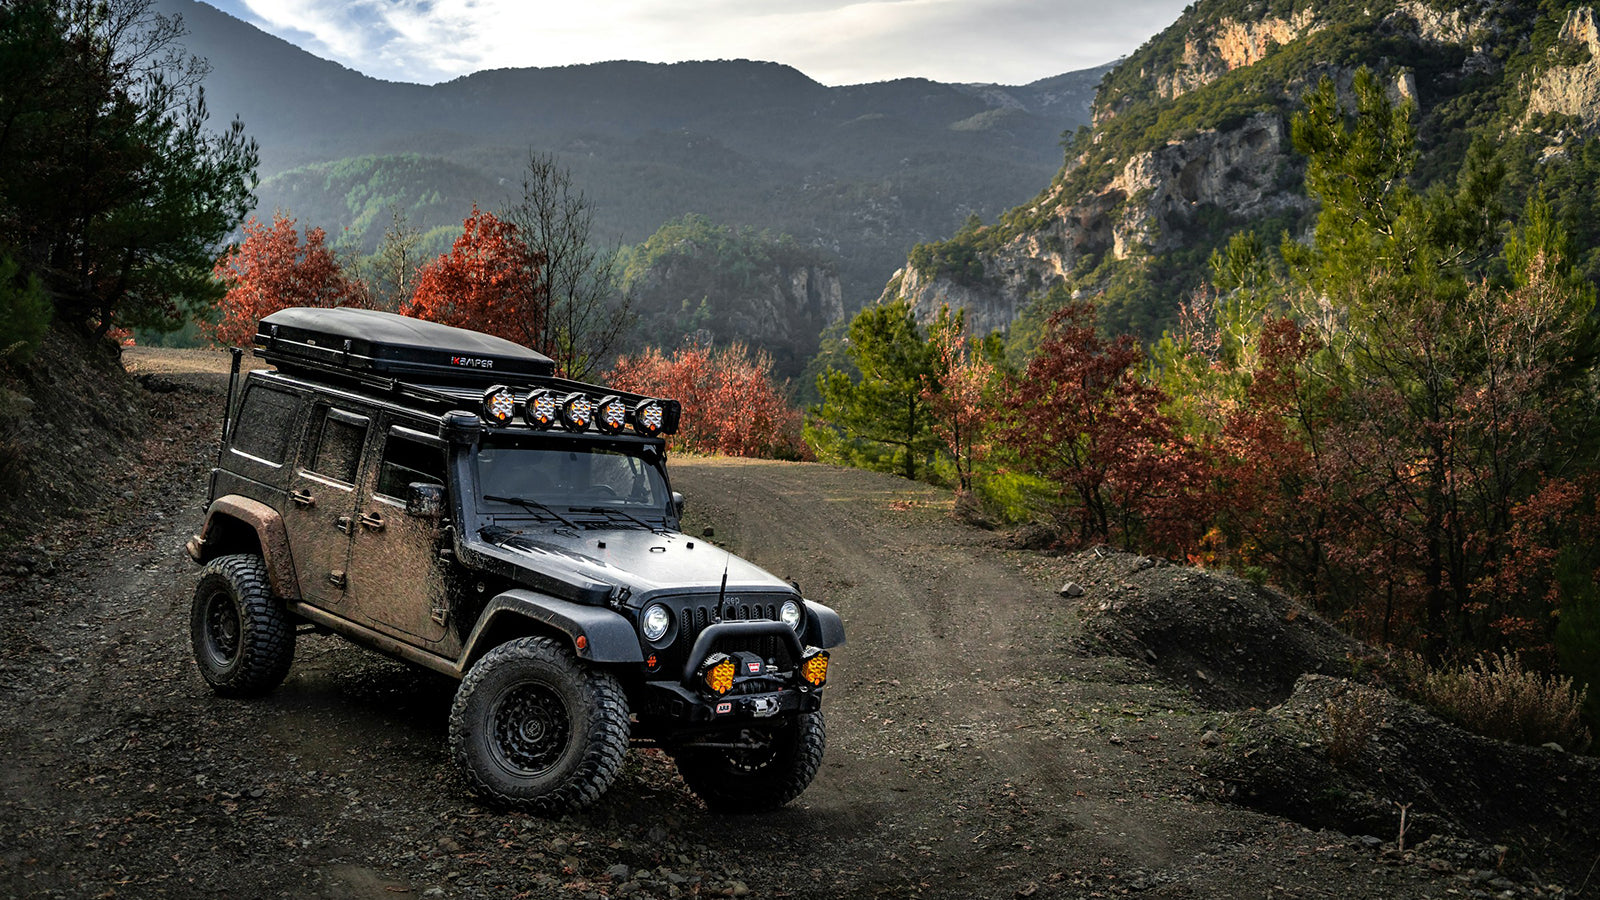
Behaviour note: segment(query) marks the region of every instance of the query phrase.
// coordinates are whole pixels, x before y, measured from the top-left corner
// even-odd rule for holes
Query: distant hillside
[[[675,347],[685,338],[716,345],[738,342],[770,351],[775,372],[781,378],[797,377],[817,351],[822,330],[845,317],[839,278],[817,253],[798,246],[786,237],[717,225],[704,217],[692,214],[665,224],[654,235],[623,253],[622,268],[624,287],[640,311],[636,344]]]
[[[431,87],[380,81],[320,59],[195,0],[158,0],[158,7],[184,16],[190,50],[211,62],[207,101],[218,120],[240,115],[262,146],[260,212],[284,209],[306,223],[372,246],[368,223],[388,220],[377,204],[401,203],[423,229],[462,220],[471,202],[495,209],[516,182],[530,149],[555,153],[595,203],[601,238],[634,244],[665,222],[694,211],[720,222],[782,232],[835,259],[848,307],[869,301],[914,244],[948,234],[971,213],[992,216],[1028,198],[1059,166],[1061,136],[1089,120],[1089,103],[1104,68],[1063,75],[1022,86],[949,85],[918,79],[829,88],[786,66],[744,60],[665,65],[630,62],[481,72]],[[356,182],[327,174],[360,170],[398,190],[382,196],[348,191]]]
[[[1368,66],[1390,87],[1391,96],[1417,103],[1418,185],[1453,184],[1474,143],[1507,172],[1502,203],[1514,216],[1530,192],[1542,191],[1554,201],[1590,279],[1600,276],[1600,219],[1592,214],[1600,197],[1600,145],[1592,137],[1600,123],[1600,34],[1592,7],[1556,0],[1486,0],[1465,4],[1403,0],[1312,2],[1304,0],[1202,0],[1104,77],[1094,107],[1094,124],[1072,140],[1065,164],[1042,192],[985,227],[968,227],[946,240],[918,247],[883,296],[909,298],[925,316],[945,304],[969,309],[968,320],[981,329],[1008,327],[1022,317],[1041,314],[1040,297],[1095,296],[1108,327],[1152,338],[1173,322],[1179,302],[1202,280],[1210,252],[1236,231],[1253,230],[1274,249],[1282,232],[1303,236],[1316,213],[1303,188],[1303,162],[1292,149],[1288,123],[1304,92],[1326,75],[1347,91],[1356,68]]]

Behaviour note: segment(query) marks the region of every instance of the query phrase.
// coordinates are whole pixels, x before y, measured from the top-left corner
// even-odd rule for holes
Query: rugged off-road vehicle
[[[186,549],[203,566],[192,605],[191,638],[200,672],[218,694],[240,696],[270,692],[288,675],[298,632],[334,632],[368,648],[461,679],[449,716],[449,748],[471,790],[492,803],[554,814],[590,804],[610,786],[632,741],[670,752],[687,784],[712,808],[750,812],[784,804],[803,792],[819,768],[825,741],[821,702],[832,648],[844,643],[842,620],[831,608],[802,597],[797,587],[680,529],[683,497],[670,491],[664,435],[674,433],[682,412],[679,403],[557,378],[550,359],[506,340],[396,315],[352,309],[289,309],[260,320],[255,351],[276,369],[248,373],[230,399],[203,527]]]

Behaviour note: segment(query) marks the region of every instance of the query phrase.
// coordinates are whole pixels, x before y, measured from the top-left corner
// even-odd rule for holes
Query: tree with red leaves
[[[995,379],[995,366],[968,335],[962,314],[951,315],[947,307],[942,309],[929,329],[929,339],[934,351],[933,374],[923,376],[922,398],[929,404],[933,419],[932,430],[943,441],[955,465],[959,491],[970,492],[973,488],[976,464],[988,453],[984,434],[993,415],[992,398]]]
[[[1036,355],[1019,378],[1009,380],[1005,405],[1011,420],[999,430],[999,439],[1014,449],[1031,473],[1059,485],[1063,496],[1062,514],[1072,521],[1073,543],[1117,542],[1130,549],[1141,541],[1157,549],[1180,550],[1195,543],[1206,496],[1204,467],[1197,449],[1177,432],[1173,420],[1158,409],[1165,398],[1159,389],[1141,380],[1142,351],[1129,335],[1107,342],[1095,332],[1093,305],[1074,303],[1053,314]]]
[[[294,219],[275,213],[270,227],[252,217],[244,226],[245,240],[229,249],[214,265],[213,275],[227,290],[218,307],[218,322],[203,326],[217,343],[236,345],[250,344],[259,319],[273,312],[293,306],[326,307],[365,305],[365,290],[357,280],[347,277],[325,243],[326,235],[322,228],[307,229],[303,245]]]
[[[684,409],[679,431],[670,438],[672,450],[765,458],[798,458],[801,454],[799,410],[790,405],[771,375],[772,360],[764,351],[751,355],[743,345],[736,343],[715,351],[700,345],[682,347],[669,357],[652,347],[638,356],[620,358],[606,380],[620,390],[680,400]]]
[[[540,351],[549,304],[538,277],[544,257],[529,250],[520,239],[516,226],[474,206],[451,250],[420,269],[413,297],[400,308],[403,314],[491,334]]]

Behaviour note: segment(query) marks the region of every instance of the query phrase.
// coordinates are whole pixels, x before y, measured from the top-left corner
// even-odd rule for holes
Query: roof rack
[[[635,405],[651,401],[662,404],[660,433],[675,433],[681,416],[680,403],[558,377],[551,358],[510,341],[482,333],[392,313],[363,309],[298,307],[281,310],[260,319],[255,337],[255,354],[280,369],[355,384],[381,393],[400,394],[426,402],[477,409],[491,392],[511,390],[515,406],[524,406],[531,395],[541,390],[584,395],[594,404],[611,396]],[[488,424],[496,424],[493,416],[484,416]]]

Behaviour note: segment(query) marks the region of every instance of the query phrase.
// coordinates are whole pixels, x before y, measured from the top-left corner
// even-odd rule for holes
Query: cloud
[[[506,0],[239,0],[255,23],[312,51],[381,78],[430,83],[489,68],[553,66],[621,59],[662,62],[696,59],[748,58],[786,63],[829,85],[918,76],[944,81],[1020,83],[1101,63],[1128,53],[1177,17],[1184,0],[1125,0],[1111,8],[1098,0],[858,0],[591,0],[582,4]]]

